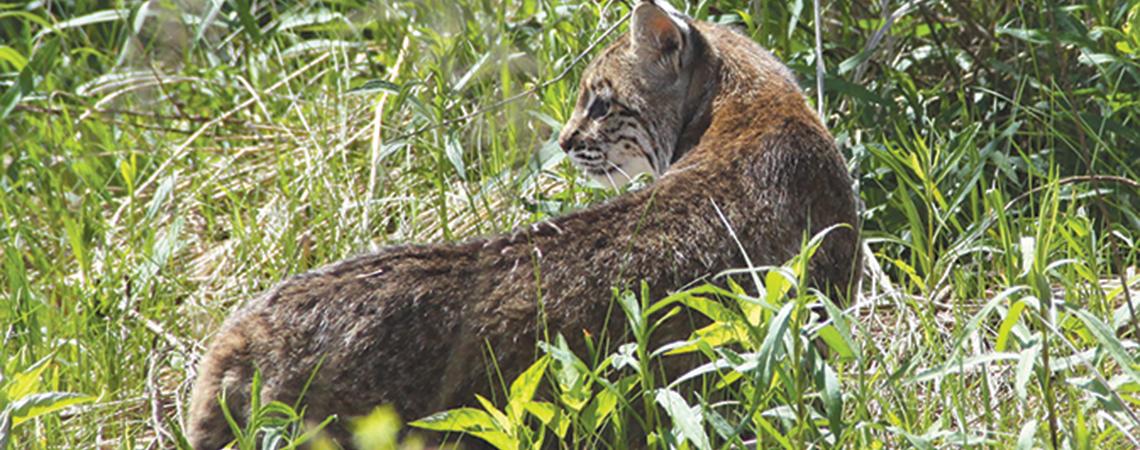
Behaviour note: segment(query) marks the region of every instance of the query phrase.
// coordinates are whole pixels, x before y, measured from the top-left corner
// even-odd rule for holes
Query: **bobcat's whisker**
[[[611,170],[605,170],[604,173],[609,182],[612,187],[616,187],[619,186],[613,178],[612,175],[613,171]],[[610,164],[613,165],[612,161]]]
[[[607,162],[612,166],[614,170],[626,177],[627,182],[632,181],[633,177],[626,172],[619,166],[611,161],[607,160]],[[613,181],[611,177],[611,182]],[[613,173],[612,172],[607,173]]]

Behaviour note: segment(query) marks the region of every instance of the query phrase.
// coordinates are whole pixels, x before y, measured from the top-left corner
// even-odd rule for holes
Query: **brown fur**
[[[294,403],[313,370],[320,366],[304,399],[308,418],[361,415],[382,404],[394,404],[403,417],[412,419],[475,402],[475,394],[493,395],[483,349],[492,348],[503,379],[512,380],[536,358],[536,342],[545,335],[564,334],[575,351],[582,351],[583,330],[597,336],[607,325],[612,286],[645,280],[656,299],[698,278],[745,265],[740,248],[717,213],[718,206],[754,265],[781,264],[797,253],[803,238],[836,223],[856,224],[856,202],[843,160],[827,130],[812,112],[785,67],[752,41],[725,28],[692,20],[680,56],[684,83],[664,89],[639,84],[655,75],[629,73],[639,56],[629,50],[631,36],[619,39],[591,65],[583,79],[583,99],[592,83],[608,79],[620,98],[662,114],[646,118],[654,138],[669,145],[662,166],[675,161],[651,186],[588,209],[498,236],[452,245],[400,246],[353,258],[287,280],[246,305],[226,321],[202,363],[193,394],[188,431],[194,449],[215,449],[232,439],[216,400],[223,392],[239,423],[245,420],[252,372],[259,369],[264,381],[261,398]],[[841,294],[851,286],[858,269],[856,231],[840,228],[829,236],[811,264],[812,283]],[[562,138],[588,139],[582,101]],[[667,340],[685,339],[690,329],[674,325],[657,337]],[[609,337],[619,340],[624,321],[617,317],[608,323]]]

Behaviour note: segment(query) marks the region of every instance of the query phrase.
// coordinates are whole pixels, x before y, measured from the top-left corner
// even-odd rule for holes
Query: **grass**
[[[589,184],[564,161],[553,137],[572,109],[582,64],[571,64],[629,10],[621,2],[433,0],[387,2],[75,1],[0,4],[0,322],[1,326],[0,448],[146,448],[180,446],[190,376],[211,332],[235,306],[290,275],[381,246],[405,242],[438,242],[502,232],[618,195]],[[733,277],[748,289],[722,283],[660,300],[629,292],[614,295],[635,330],[627,345],[597,348],[594,355],[571,355],[554,339],[530,376],[504,382],[504,396],[481,408],[447,413],[419,425],[462,430],[461,414],[469,414],[484,438],[510,448],[563,439],[566,447],[624,447],[635,423],[665,447],[720,448],[756,438],[762,448],[1134,448],[1140,445],[1140,323],[1136,319],[1140,219],[1140,2],[906,2],[888,1],[822,3],[825,118],[847,156],[865,204],[866,274],[860,299],[826,325],[806,312],[815,295],[788,296],[797,266],[760,274],[762,294],[746,274]],[[787,62],[815,101],[815,23],[810,2],[696,1],[687,8],[694,16],[736,25]],[[674,386],[652,374],[662,356],[645,343],[655,321],[681,304],[713,322],[690,347],[710,363],[691,384]],[[253,439],[291,440],[296,428],[287,405],[264,405],[267,420],[251,425]],[[379,413],[364,436],[372,449],[392,445],[396,419]],[[823,339],[833,349],[825,359],[810,342]],[[532,88],[535,94],[488,109]]]

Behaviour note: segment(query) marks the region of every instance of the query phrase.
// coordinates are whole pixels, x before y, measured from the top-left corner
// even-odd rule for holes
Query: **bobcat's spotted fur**
[[[492,349],[502,379],[511,380],[536,358],[536,341],[543,336],[564,335],[574,351],[583,352],[583,333],[620,341],[624,320],[611,317],[611,286],[644,281],[657,299],[695,279],[746,265],[744,252],[753,265],[781,264],[798,252],[803,237],[835,224],[856,222],[856,203],[841,155],[785,67],[754,42],[726,28],[685,18],[649,0],[635,5],[630,32],[609,46],[584,72],[576,110],[559,137],[561,145],[580,168],[606,183],[619,184],[643,171],[660,176],[653,184],[598,206],[517,230],[511,234],[452,244],[393,247],[290,278],[248,304],[226,321],[198,370],[187,429],[195,449],[217,449],[233,438],[217,401],[222,393],[239,424],[246,420],[253,372],[262,372],[261,400],[294,403],[316,369],[303,401],[309,418],[362,416],[381,404],[394,404],[404,418],[413,419],[442,410],[475,403],[475,394],[491,397],[493,390],[484,349]],[[858,272],[856,231],[843,227],[829,234],[811,262],[812,284],[839,295],[846,294]],[[685,339],[691,329],[688,322],[673,319],[657,332],[661,341]]]

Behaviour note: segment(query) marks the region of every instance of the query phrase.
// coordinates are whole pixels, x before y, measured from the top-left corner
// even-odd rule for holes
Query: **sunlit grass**
[[[132,448],[181,445],[188,381],[211,333],[235,306],[286,277],[355,254],[395,243],[452,241],[506,230],[618,196],[587,182],[566,163],[552,140],[572,109],[582,64],[570,65],[629,10],[622,2],[551,1],[255,2],[77,2],[0,5],[0,320],[1,331],[0,436],[14,448]],[[628,446],[628,434],[642,429],[663,445],[719,448],[757,439],[764,448],[840,447],[1135,448],[1140,434],[1135,313],[1140,217],[1140,6],[1135,2],[1084,2],[1054,7],[1049,2],[891,2],[824,2],[825,116],[851,164],[865,208],[866,267],[862,296],[826,325],[806,314],[812,296],[787,294],[795,279],[764,273],[766,294],[722,284],[664,300],[617,292],[618,309],[649,324],[676,306],[739,333],[729,342],[704,329],[696,348],[715,369],[676,387],[651,369],[663,356],[648,346],[649,328],[634,327],[629,339],[574,356],[550,341],[537,382],[506,380],[501,400],[484,406],[509,418],[485,425],[505,445],[560,441],[568,448]],[[814,100],[815,59],[811,2],[697,1],[687,9],[697,17],[734,24],[790,64]],[[300,433],[289,405],[265,405],[265,427],[253,424],[248,442]],[[389,447],[397,439],[381,429],[368,438]],[[487,107],[537,87],[536,93],[494,109]],[[816,351],[821,339],[832,349],[825,358]]]

